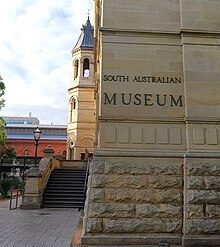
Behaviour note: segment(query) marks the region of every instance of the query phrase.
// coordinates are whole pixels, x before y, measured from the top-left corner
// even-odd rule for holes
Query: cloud
[[[81,27],[86,21],[88,8],[92,9],[92,0],[52,0],[14,0],[12,5],[9,0],[1,0],[0,28],[2,35],[0,37],[0,73],[6,85],[6,92],[5,97],[6,103],[6,107],[1,110],[1,115],[9,116],[27,116],[30,111],[33,116],[37,116],[42,123],[67,124],[68,96],[67,91],[72,79],[72,65],[71,51],[75,44],[79,36]]]

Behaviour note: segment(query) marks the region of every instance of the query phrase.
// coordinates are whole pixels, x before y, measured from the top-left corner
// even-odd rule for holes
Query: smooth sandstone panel
[[[215,45],[206,45],[201,43],[209,42],[209,39],[205,38],[207,39],[201,40],[201,39],[193,44],[184,44],[183,50],[184,58],[183,56],[185,70],[184,73],[186,89],[185,93],[186,95],[186,113],[188,118],[196,117],[205,118],[210,120],[214,118],[218,118],[220,114],[220,99],[219,95],[220,87],[220,72],[219,68],[220,60],[220,46],[217,42]],[[211,41],[215,38],[210,38]],[[187,40],[183,41],[187,43]]]
[[[109,122],[107,123],[100,123],[100,130],[103,134],[100,140],[100,146],[106,148],[115,149],[120,148],[120,149],[144,151],[148,150],[157,151],[172,150],[173,152],[182,151],[184,152],[186,149],[186,133],[185,129],[184,124],[178,124],[172,123],[167,124],[149,123],[126,123],[128,122],[120,123]],[[216,148],[219,147],[215,144]]]
[[[103,9],[104,13],[102,25],[106,28],[129,30],[147,31],[162,31],[160,30],[172,32],[179,31],[180,27],[180,15],[179,0],[142,0],[117,0],[117,8],[114,1],[103,1]],[[111,10],[114,9],[114,11]]]
[[[184,30],[205,31],[206,32],[219,32],[219,28],[220,22],[219,18],[220,10],[219,0],[180,0],[181,4],[181,15],[182,23],[181,28]]]
[[[180,45],[166,45],[132,44],[120,44],[120,37],[117,43],[109,42],[103,43],[103,56],[101,100],[101,113],[102,117],[127,118],[139,118],[144,119],[152,117],[165,118],[184,118],[184,86],[182,66],[174,66],[182,63],[182,50]]]

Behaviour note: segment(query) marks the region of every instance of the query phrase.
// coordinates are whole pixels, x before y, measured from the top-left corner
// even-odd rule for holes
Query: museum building
[[[67,130],[67,125],[41,125],[39,120],[34,117],[6,117],[2,116],[6,124],[7,140],[6,144],[10,146],[14,146],[17,152],[18,156],[35,156],[35,147],[34,132],[36,129],[38,127],[42,133],[39,143],[38,150],[38,156],[44,157],[43,151],[49,144],[53,148],[55,152],[54,154],[66,159],[66,152]]]
[[[95,58],[94,69],[97,93],[97,141],[90,173],[85,211],[82,246],[182,246],[186,247],[205,246],[220,246],[220,88],[220,0],[95,0],[94,49]]]

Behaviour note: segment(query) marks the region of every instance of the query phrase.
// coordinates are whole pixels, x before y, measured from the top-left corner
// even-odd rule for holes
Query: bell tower
[[[94,87],[95,87],[94,76],[94,39],[93,35],[94,31],[93,27],[88,16],[86,23],[82,27],[81,31],[82,31],[76,44],[72,51],[72,60],[73,76],[71,86],[68,90],[69,99],[68,114],[68,127],[67,132],[68,136],[67,145],[67,158],[70,159],[80,160],[85,158],[85,153],[89,153],[92,154],[94,150],[95,132],[95,125],[96,121],[95,110]]]

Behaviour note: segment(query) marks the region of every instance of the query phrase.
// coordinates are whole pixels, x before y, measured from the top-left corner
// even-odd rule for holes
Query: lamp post
[[[37,128],[34,132],[35,146],[36,146],[35,151],[35,168],[37,164],[37,150],[39,143],[39,142],[41,135],[42,132],[40,131],[38,127]]]

